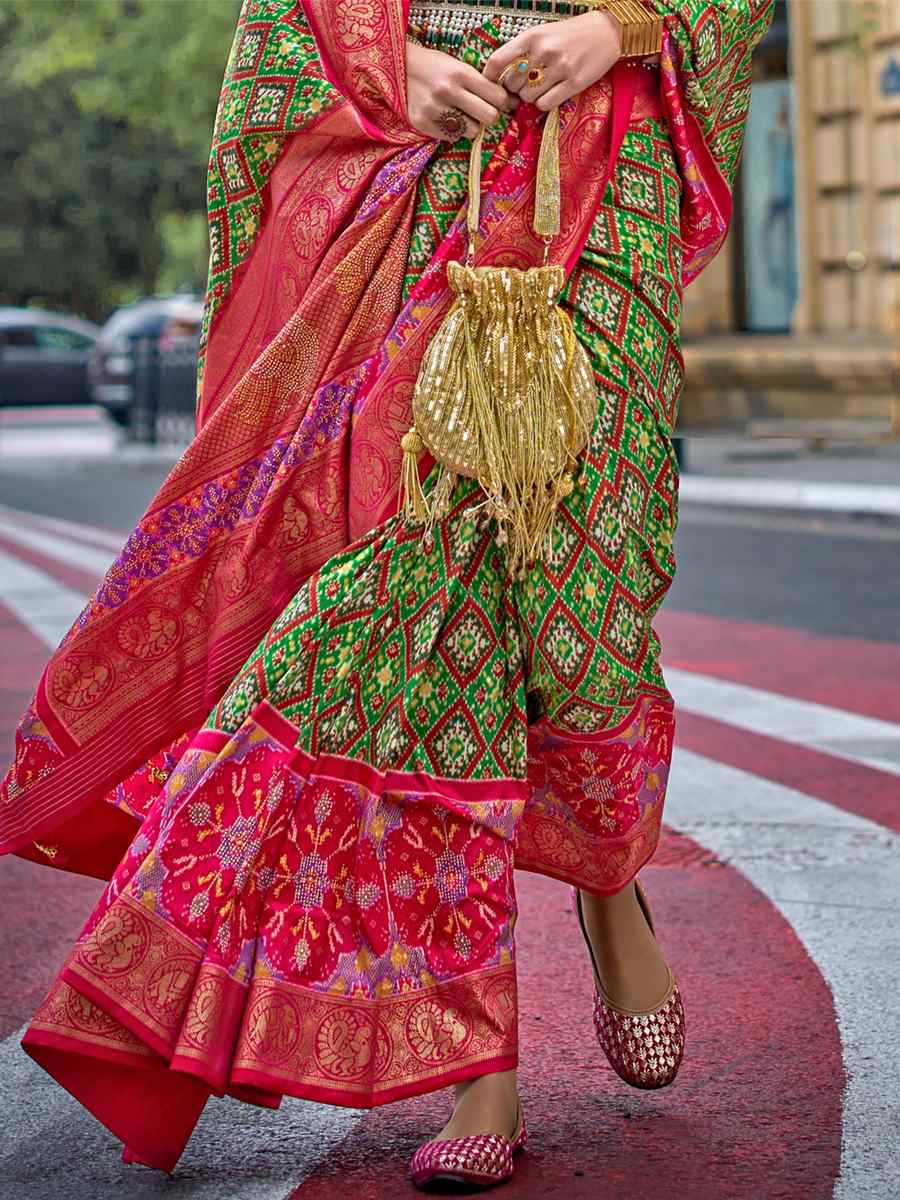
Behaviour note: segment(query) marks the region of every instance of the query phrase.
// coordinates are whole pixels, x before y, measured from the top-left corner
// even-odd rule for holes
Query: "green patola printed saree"
[[[125,1157],[172,1169],[210,1093],[276,1107],[284,1094],[364,1108],[517,1064],[514,868],[535,870],[602,895],[619,891],[651,857],[659,838],[675,722],[652,621],[672,582],[679,474],[671,440],[684,373],[679,334],[683,293],[726,237],[749,100],[751,53],[772,19],[771,1],[651,3],[666,19],[658,69],[624,61],[561,110],[563,305],[590,357],[597,388],[596,420],[571,494],[561,503],[545,559],[513,581],[474,482],[461,480],[431,542],[395,515],[403,436],[421,355],[449,303],[445,265],[464,256],[468,142],[432,143],[406,122],[405,36],[430,36],[416,10],[387,0],[245,0],[223,85],[209,170],[210,266],[196,436],[48,665],[17,734],[17,754],[0,794],[2,849],[110,881],[27,1033],[24,1047],[126,1143]],[[530,266],[542,255],[530,225],[542,113],[526,105],[490,130],[483,147],[481,262]],[[445,48],[479,67],[501,41],[499,26],[488,14]]]

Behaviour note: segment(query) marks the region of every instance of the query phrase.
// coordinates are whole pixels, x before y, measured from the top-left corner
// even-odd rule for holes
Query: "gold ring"
[[[546,72],[544,64],[531,64],[528,69],[526,86],[530,87],[539,86],[545,80]]]
[[[529,57],[525,56],[508,65],[501,73],[497,82],[502,87],[507,77],[510,73],[515,73],[523,75],[528,71],[531,65]]]

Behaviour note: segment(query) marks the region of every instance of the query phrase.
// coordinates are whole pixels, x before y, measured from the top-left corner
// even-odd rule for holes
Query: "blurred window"
[[[784,0],[777,0],[770,28],[753,54],[753,90],[743,149],[741,168],[736,179],[732,252],[735,325],[739,330],[759,332],[786,332],[791,329],[798,296],[797,249],[794,173],[795,156],[794,83],[789,71],[790,26],[788,9]]]
[[[45,349],[73,351],[89,350],[93,344],[93,339],[85,335],[69,329],[53,327],[39,327],[34,330],[36,343],[39,348]]]
[[[114,335],[133,326],[138,326],[155,312],[151,305],[143,304],[136,308],[127,307],[118,311],[108,319],[104,327],[104,335]]]
[[[34,329],[30,327],[24,327],[14,328],[7,327],[0,329],[0,346],[19,347],[33,347],[35,344]]]

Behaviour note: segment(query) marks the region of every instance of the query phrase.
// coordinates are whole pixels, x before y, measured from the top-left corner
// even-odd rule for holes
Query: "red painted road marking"
[[[698,1200],[829,1200],[839,1166],[842,1063],[830,992],[792,930],[767,899],[731,868],[688,865],[710,857],[685,839],[673,838],[661,858],[679,865],[644,873],[662,939],[686,996],[687,1046],[682,1072],[672,1087],[656,1094],[635,1093],[613,1075],[594,1040],[590,1017],[590,978],[586,952],[563,886],[541,877],[518,875],[521,917],[517,930],[520,981],[521,1085],[531,1142],[503,1195],[531,1200],[556,1194],[575,1200],[637,1200],[663,1194]],[[364,1200],[390,1200],[415,1193],[403,1170],[418,1142],[440,1128],[450,1108],[447,1095],[433,1095],[372,1111],[308,1181],[295,1190],[293,1200],[332,1200],[340,1193]]]
[[[97,901],[104,885],[99,881],[57,871],[7,855],[0,862],[3,898],[2,963],[4,984],[0,988],[0,1039],[7,1037],[33,1017]]]
[[[848,637],[829,637],[757,622],[733,620],[674,610],[662,610],[654,623],[663,647],[663,667],[669,665],[806,700],[889,721],[900,722],[900,644]]]

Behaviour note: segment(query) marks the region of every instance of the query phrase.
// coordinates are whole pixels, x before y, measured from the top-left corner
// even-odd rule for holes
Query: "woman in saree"
[[[209,167],[210,274],[199,368],[197,433],[48,664],[17,731],[16,755],[0,794],[2,850],[110,881],[23,1039],[25,1050],[123,1140],[125,1159],[172,1171],[210,1094],[277,1108],[283,1095],[363,1108],[452,1086],[449,1122],[415,1154],[411,1174],[420,1185],[448,1177],[486,1185],[507,1178],[526,1134],[518,1093],[514,867],[543,873],[570,885],[594,973],[594,1023],[600,1046],[625,1082],[648,1089],[672,1083],[682,1057],[684,1006],[635,879],[658,843],[675,722],[652,621],[673,579],[678,477],[672,434],[684,375],[679,335],[683,291],[723,245],[749,102],[752,51],[772,20],[772,0],[617,0],[609,6],[513,0],[413,5],[391,0],[244,0],[221,94]],[[589,359],[597,396],[592,429],[542,552],[512,579],[502,539],[473,479],[460,478],[428,537],[396,511],[404,441],[422,355],[451,304],[447,265],[466,257],[467,165],[475,134],[483,130],[477,263],[526,269],[540,263],[546,247],[533,230],[542,126],[559,111],[560,227],[551,250],[566,279],[559,301]],[[416,466],[427,487],[434,463],[426,451]]]

